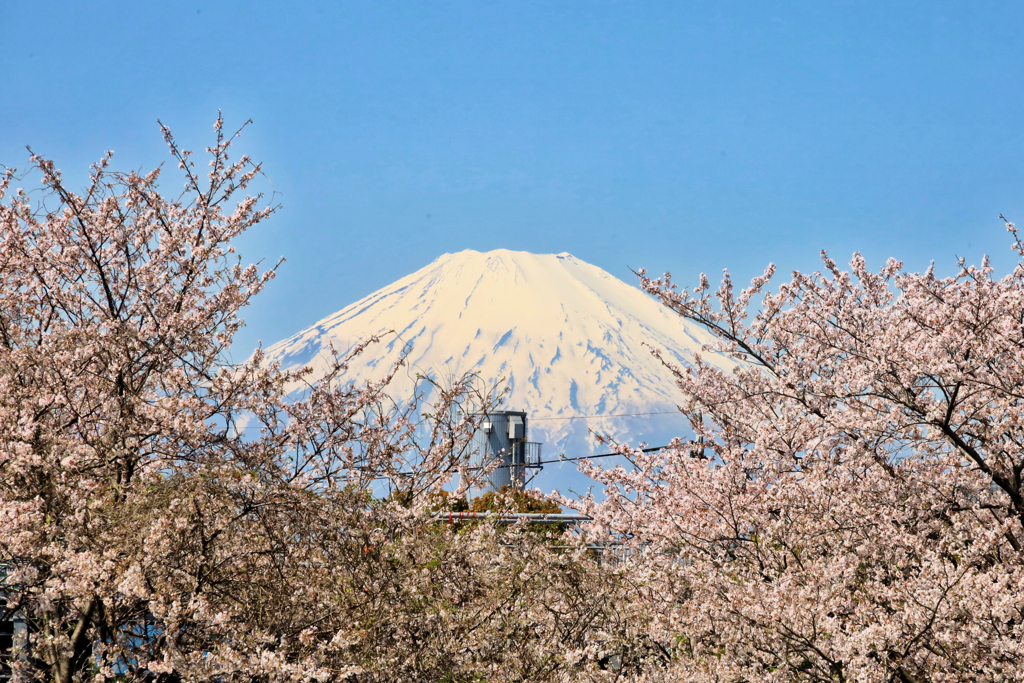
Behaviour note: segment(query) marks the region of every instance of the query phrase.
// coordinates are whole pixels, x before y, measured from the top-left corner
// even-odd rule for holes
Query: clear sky
[[[189,149],[208,145],[218,108],[231,126],[253,118],[240,150],[262,161],[284,210],[240,245],[249,258],[288,259],[272,287],[251,310],[241,346],[275,342],[437,258],[444,252],[506,248],[542,253],[567,251],[629,282],[629,267],[672,272],[684,283],[727,266],[744,279],[774,260],[783,271],[816,268],[822,247],[844,262],[858,249],[875,265],[892,255],[921,270],[933,258],[948,273],[957,254],[975,261],[989,251],[1004,270],[1011,262],[999,212],[1024,224],[1024,4],[1017,2],[600,2],[153,2],[0,2],[0,164],[25,167],[25,144],[55,160],[67,177],[76,178],[109,147],[119,167],[148,168],[166,158],[156,121],[159,116]]]

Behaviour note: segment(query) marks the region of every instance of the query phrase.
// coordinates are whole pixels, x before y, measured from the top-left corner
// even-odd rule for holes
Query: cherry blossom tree
[[[629,631],[615,603],[614,580],[577,543],[552,552],[550,540],[485,523],[462,529],[436,522],[433,505],[458,472],[463,489],[471,483],[467,450],[478,414],[495,396],[468,376],[434,388],[432,401],[387,394],[396,366],[374,383],[355,385],[345,379],[346,361],[364,346],[337,355],[327,376],[283,372],[257,352],[243,362],[232,361],[230,348],[245,306],[269,283],[276,270],[243,265],[231,242],[278,210],[249,189],[261,180],[261,167],[246,157],[232,158],[236,135],[225,135],[219,116],[205,174],[164,127],[164,135],[184,186],[176,198],[160,193],[163,168],[144,174],[112,171],[110,152],[93,167],[84,191],[72,192],[51,160],[30,157],[43,182],[36,192],[17,189],[13,170],[0,179],[0,559],[5,615],[18,614],[29,624],[16,648],[13,666],[18,680],[276,681],[291,680],[573,680],[614,676],[607,659]],[[298,399],[284,392],[298,381],[306,384]]]
[[[774,292],[768,290],[774,266],[737,294],[727,273],[714,295],[704,275],[693,290],[679,289],[668,275],[656,279],[640,273],[642,287],[679,315],[710,330],[718,340],[713,350],[741,361],[734,373],[719,370],[699,359],[689,368],[664,360],[683,393],[682,407],[701,443],[676,441],[664,452],[649,454],[623,447],[636,469],[585,467],[606,486],[607,500],[584,500],[581,508],[596,518],[588,531],[592,540],[618,543],[626,557],[619,569],[636,585],[638,610],[649,615],[651,637],[671,648],[673,658],[667,678],[697,681],[1024,681],[1024,346],[1024,262],[999,278],[986,258],[977,268],[961,260],[954,276],[907,272],[893,259],[874,273],[857,253],[846,272],[823,252],[824,272],[795,273]],[[1016,228],[1008,224],[1018,256],[1024,253]]]

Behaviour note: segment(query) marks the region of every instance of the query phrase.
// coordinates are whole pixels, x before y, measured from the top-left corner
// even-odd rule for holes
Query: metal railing
[[[523,464],[528,468],[541,468],[541,451],[542,443],[534,442],[523,442]]]
[[[502,513],[492,512],[448,512],[446,513],[439,513],[433,517],[433,521],[441,521],[454,522],[478,520],[487,520],[499,523],[513,524],[522,521],[528,524],[574,524],[592,521],[592,518],[586,515],[567,513],[528,513],[506,512]]]

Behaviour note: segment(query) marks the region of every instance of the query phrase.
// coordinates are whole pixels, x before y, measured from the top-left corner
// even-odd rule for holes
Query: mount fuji
[[[669,373],[647,347],[661,349],[667,358],[686,366],[713,338],[705,330],[684,320],[638,289],[567,253],[542,255],[505,250],[482,253],[469,250],[441,256],[434,262],[267,349],[267,358],[287,368],[311,367],[316,374],[326,368],[330,344],[341,353],[372,334],[395,331],[369,347],[349,365],[349,380],[379,379],[404,349],[408,354],[409,369],[393,385],[397,396],[412,395],[418,372],[440,380],[473,371],[486,381],[505,380],[509,390],[502,409],[527,411],[530,440],[544,442],[544,458],[582,456],[602,452],[591,432],[606,434],[619,441],[659,445],[688,432],[688,424],[675,408],[681,397]],[[549,464],[540,483],[579,484],[573,463]],[[736,366],[732,360],[709,351],[701,356],[725,370]]]

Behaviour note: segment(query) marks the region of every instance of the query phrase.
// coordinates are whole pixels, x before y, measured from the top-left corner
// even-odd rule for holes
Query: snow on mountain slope
[[[687,365],[711,336],[700,328],[686,322],[638,289],[568,254],[542,255],[504,250],[482,253],[469,250],[445,255],[424,268],[376,292],[267,350],[268,358],[288,367],[311,366],[315,371],[324,368],[329,343],[342,352],[369,335],[393,329],[397,333],[370,347],[351,365],[350,378],[359,379],[380,378],[404,347],[412,348],[408,359],[413,370],[439,378],[474,370],[485,380],[505,379],[511,390],[504,407],[529,413],[530,439],[545,442],[545,458],[565,452],[569,457],[594,453],[595,444],[589,429],[623,440],[661,445],[659,440],[686,433],[686,421],[678,414],[627,417],[622,414],[673,412],[680,396],[668,372],[643,344],[665,350],[668,357]],[[728,369],[734,362],[707,352],[702,356]],[[411,372],[395,386],[399,392],[412,390]]]

